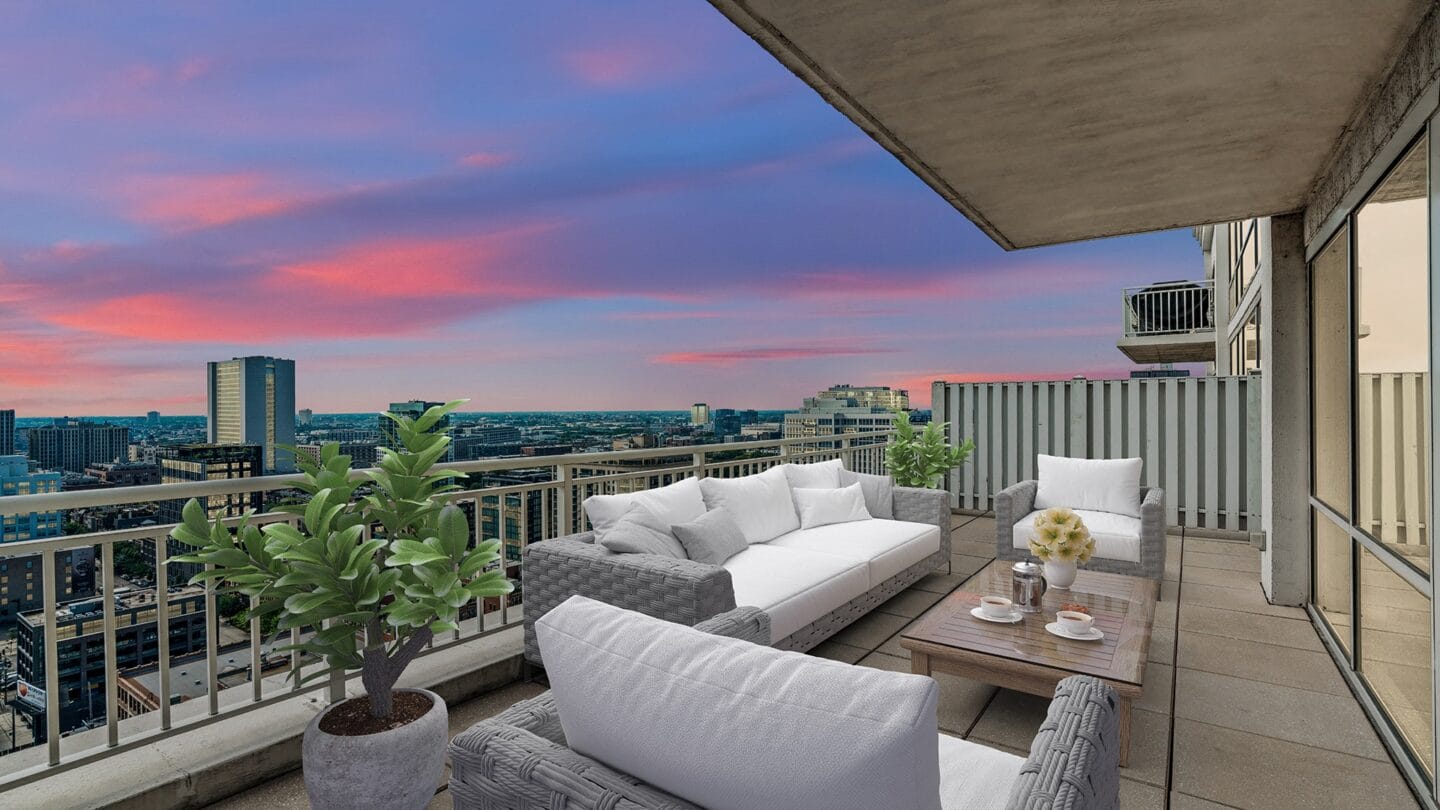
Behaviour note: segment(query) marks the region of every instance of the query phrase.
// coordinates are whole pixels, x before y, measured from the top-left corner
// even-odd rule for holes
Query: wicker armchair
[[[534,630],[534,621],[570,597],[579,595],[691,627],[737,606],[730,572],[719,566],[646,554],[616,554],[596,544],[593,531],[530,544],[522,552],[525,592],[525,658],[532,664],[543,665]],[[808,650],[933,571],[950,566],[951,521],[948,495],[944,490],[897,487],[893,491],[892,507],[894,519],[938,526],[940,533],[939,550],[855,599],[772,645],[782,649]]]
[[[553,699],[547,691],[455,736],[449,748],[452,765],[449,787],[456,810],[699,810],[694,805],[568,748]],[[1118,760],[1119,722],[1116,694],[1094,677],[1076,676],[1062,680],[1004,808],[1008,810],[1096,810],[1118,808],[1119,769]],[[698,629],[764,644],[769,638],[768,618],[762,610],[742,607],[696,625]]]
[[[1164,490],[1156,487],[1141,487],[1141,508],[1138,563],[1094,556],[1084,565],[1087,570],[1130,575],[1159,580],[1163,577],[1167,547],[1166,534]],[[1038,484],[1033,480],[1019,482],[1001,491],[994,497],[997,556],[1005,560],[1022,560],[1030,556],[1027,550],[1014,548],[1013,531],[1015,524],[1033,511]]]

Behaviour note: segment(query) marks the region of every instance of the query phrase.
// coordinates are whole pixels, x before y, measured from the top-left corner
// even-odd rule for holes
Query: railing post
[[[705,465],[707,456],[706,451],[702,449],[692,452],[692,465],[694,477],[698,479],[705,477],[706,473]]]
[[[103,624],[105,664],[105,704],[108,748],[119,745],[116,643],[116,631],[117,625],[114,594],[116,590],[114,566],[114,543],[107,543],[102,546],[101,563],[102,585],[104,594],[103,613]],[[55,628],[49,627],[49,632],[55,632]]]
[[[558,518],[557,536],[563,536],[575,533],[572,509],[571,474],[571,468],[565,464],[557,464],[556,468],[555,477],[559,483]]]
[[[847,434],[841,437],[840,448],[840,458],[845,469],[855,471],[854,458],[854,448],[852,440]]]
[[[45,724],[49,765],[60,764],[60,707],[57,612],[56,601],[56,577],[55,550],[46,549],[42,555],[43,603],[44,618],[46,631],[43,640],[45,668],[46,709]]]

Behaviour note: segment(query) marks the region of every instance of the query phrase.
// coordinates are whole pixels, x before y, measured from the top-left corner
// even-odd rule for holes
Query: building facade
[[[707,425],[710,421],[710,409],[707,403],[694,403],[691,409],[691,424],[697,426]]]
[[[162,446],[155,449],[162,482],[166,484],[256,477],[263,474],[263,448],[259,445],[226,445],[197,444],[193,445]],[[211,518],[243,515],[248,510],[261,511],[263,504],[262,493],[256,492],[209,496],[204,499],[207,513]],[[160,502],[159,520],[163,523],[178,523],[182,518],[182,511],[187,499],[172,499]],[[169,564],[168,574],[171,582],[184,582],[200,570],[199,564]],[[171,556],[187,552],[189,548],[173,539],[167,539],[167,553]],[[142,545],[153,555],[154,540],[141,540]]]
[[[295,369],[293,360],[262,356],[251,356],[208,363],[208,443],[223,445],[258,445],[262,447],[265,473],[291,472],[295,469],[293,456],[276,445],[294,446],[295,442]]]
[[[40,607],[44,594],[41,554],[0,559],[0,630],[12,626],[18,614]],[[0,456],[0,497],[6,496],[57,492],[61,490],[62,475],[57,472],[30,472],[27,458],[17,455]],[[87,596],[94,592],[94,554],[92,548],[57,552],[54,587],[60,600]],[[0,542],[9,543],[63,536],[64,512],[56,511],[4,517],[0,522]]]
[[[806,398],[800,411],[785,414],[783,425],[783,439],[814,438],[823,440],[804,447],[818,449],[837,449],[841,443],[833,438],[851,434],[888,430],[893,426],[895,410],[908,410],[909,400],[907,391],[881,386],[863,386],[837,385]],[[911,421],[918,423],[929,421],[928,413],[914,412]],[[877,473],[881,471],[865,469],[858,472]]]
[[[162,484],[160,466],[154,462],[118,461],[95,464],[86,469],[86,474],[110,486],[119,486],[123,487]]]
[[[0,456],[12,455],[16,452],[15,443],[15,411],[11,409],[0,409]]]
[[[126,459],[129,453],[129,428],[108,423],[98,423],[87,420],[64,417],[53,420],[51,425],[27,428],[29,458],[45,469],[82,473],[92,464]]]
[[[104,596],[68,603],[57,608],[54,625],[59,666],[58,675],[62,733],[105,718]],[[159,660],[157,601],[155,589],[120,590],[115,595],[115,663],[118,670],[144,666]],[[169,653],[176,657],[205,648],[206,637],[204,588],[196,586],[170,590],[167,599]],[[42,612],[22,613],[16,626],[16,655],[18,676],[30,684],[44,684],[46,674],[45,645],[46,633],[51,631]]]

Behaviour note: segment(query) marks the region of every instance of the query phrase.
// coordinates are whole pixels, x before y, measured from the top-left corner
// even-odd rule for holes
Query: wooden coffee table
[[[1011,561],[996,560],[935,606],[901,636],[901,646],[910,650],[914,674],[948,673],[1023,692],[1052,698],[1057,682],[1073,674],[1093,675],[1109,684],[1119,694],[1120,742],[1120,765],[1128,764],[1132,700],[1141,694],[1159,586],[1156,580],[1081,570],[1069,590],[1048,589],[1042,600],[1042,610],[1014,624],[993,623],[974,618],[970,613],[983,595],[1011,595]],[[1058,637],[1044,630],[1062,604],[1071,603],[1085,605],[1106,637],[1099,641],[1076,641]]]

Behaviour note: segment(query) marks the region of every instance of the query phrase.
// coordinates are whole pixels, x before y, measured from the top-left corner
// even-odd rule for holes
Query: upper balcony
[[[1214,281],[1208,279],[1201,281],[1172,281],[1123,289],[1122,294],[1125,332],[1116,345],[1132,361],[1145,364],[1210,362],[1216,359],[1214,300]]]

